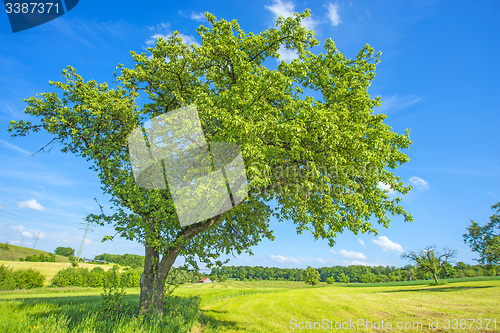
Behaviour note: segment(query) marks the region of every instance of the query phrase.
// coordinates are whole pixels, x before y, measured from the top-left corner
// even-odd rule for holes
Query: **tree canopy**
[[[412,251],[412,252],[403,255],[402,257],[409,260],[414,261],[417,265],[417,269],[430,273],[433,277],[437,285],[439,282],[438,277],[444,266],[456,255],[456,251],[452,250],[446,249],[440,254],[434,246],[427,246],[418,253]]]
[[[492,209],[496,209],[496,211],[490,218],[490,222],[482,226],[471,220],[471,225],[467,229],[468,233],[463,235],[465,242],[471,247],[472,251],[477,252],[479,256],[478,262],[483,265],[495,266],[500,264],[500,202],[499,202],[492,206]]]
[[[72,66],[63,71],[64,82],[49,82],[59,90],[27,99],[25,112],[39,121],[11,121],[9,129],[13,136],[23,136],[42,130],[54,135],[52,141],[61,144],[63,152],[70,152],[89,161],[101,180],[103,191],[109,195],[114,211],[110,213],[90,214],[86,219],[100,224],[112,223],[119,235],[130,240],[136,240],[145,245],[145,273],[141,291],[141,309],[148,310],[153,301],[144,295],[160,295],[172,264],[179,255],[196,268],[198,260],[211,266],[221,254],[248,252],[263,238],[274,238],[269,226],[270,216],[295,224],[298,233],[308,230],[318,239],[326,239],[333,246],[336,236],[344,231],[378,233],[373,221],[387,228],[390,222],[388,214],[402,215],[407,222],[413,218],[399,205],[401,198],[391,197],[379,186],[384,183],[403,195],[410,190],[391,170],[410,160],[401,150],[411,145],[408,131],[404,134],[395,133],[384,121],[387,115],[374,113],[374,107],[380,106],[380,98],[372,98],[368,92],[380,55],[366,44],[354,59],[347,59],[328,38],[323,45],[324,53],[315,54],[310,50],[320,43],[300,23],[310,13],[306,12],[277,20],[276,27],[257,34],[244,32],[236,21],[217,20],[213,15],[206,13],[210,27],[200,26],[197,31],[202,40],[201,46],[185,45],[178,32],[166,39],[159,38],[149,54],[131,52],[135,65],[131,69],[119,64],[116,86],[84,80]],[[236,143],[241,150],[250,191],[244,202],[225,213],[183,228],[179,225],[170,191],[142,189],[134,182],[126,139],[133,129],[151,118],[188,105],[196,105],[207,141]],[[278,51],[282,46],[297,53],[298,58],[288,63],[280,61],[275,69],[266,68],[265,60],[279,58]],[[157,297],[156,311],[162,311],[162,297]],[[270,202],[277,203],[274,210]]]

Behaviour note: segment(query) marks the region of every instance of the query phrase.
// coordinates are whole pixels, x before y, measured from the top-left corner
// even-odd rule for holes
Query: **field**
[[[139,289],[127,289],[126,300],[132,305],[124,310],[124,315],[113,322],[99,320],[100,289],[84,288],[68,288],[60,289],[42,288],[35,290],[0,293],[0,332],[7,332],[187,332],[286,332],[295,331],[328,332],[351,332],[355,331],[372,332],[500,332],[500,278],[480,281],[450,281],[445,285],[429,286],[426,281],[418,284],[398,283],[391,285],[363,285],[352,288],[352,284],[343,285],[339,284],[310,287],[301,282],[258,281],[250,282],[228,281],[221,283],[183,285],[175,290],[176,297],[167,309],[168,324],[153,322],[142,323],[134,314],[137,309]],[[313,326],[316,321],[316,329],[306,329],[308,324]],[[429,322],[435,328],[429,330]],[[397,329],[402,326],[406,325],[407,329]]]
[[[45,251],[8,244],[8,250],[0,248],[0,261],[19,261],[19,258],[24,258],[29,255],[38,255],[43,254],[47,256],[49,253]],[[63,256],[56,255],[56,262],[62,262],[69,263],[69,259]],[[0,244],[4,245],[6,244],[0,243]]]
[[[47,277],[46,278],[44,285],[47,286],[49,285],[51,279],[55,276],[58,271],[73,266],[68,262],[31,262],[9,261],[0,261],[0,265],[10,266],[14,271],[16,270],[32,268],[38,271]],[[112,268],[114,264],[102,264],[100,265],[84,263],[79,263],[78,266],[80,268],[87,268],[90,270],[96,267],[100,267],[106,271]]]

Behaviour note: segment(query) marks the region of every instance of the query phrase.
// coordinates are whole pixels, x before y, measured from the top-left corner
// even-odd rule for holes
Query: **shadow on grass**
[[[94,295],[90,296],[81,296],[30,298],[18,298],[9,300],[17,303],[12,310],[21,312],[25,314],[26,319],[43,322],[48,319],[56,317],[65,319],[68,332],[79,332],[86,323],[90,324],[98,332],[122,332],[122,327],[127,326],[126,332],[135,332],[135,330],[161,332],[188,332],[200,317],[200,297],[182,297],[174,296],[165,300],[165,315],[161,320],[154,316],[143,318],[138,318],[139,295],[125,295],[122,305],[113,317],[101,309],[102,297]],[[129,325],[130,321],[134,324]]]
[[[494,286],[452,286],[442,287],[438,285],[439,286],[428,286],[427,288],[409,289],[392,290],[388,291],[381,291],[376,293],[387,293],[408,292],[452,292],[461,290],[482,289],[491,288]]]
[[[213,330],[217,331],[217,330],[222,328],[227,329],[237,329],[237,323],[233,321],[229,321],[219,320],[209,315],[212,314],[216,314],[227,313],[227,311],[209,310],[201,310],[199,322],[207,329]]]

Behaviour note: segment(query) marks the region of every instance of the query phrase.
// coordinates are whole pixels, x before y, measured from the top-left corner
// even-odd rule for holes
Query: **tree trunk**
[[[139,316],[154,312],[159,316],[163,316],[164,312],[164,298],[165,280],[179,252],[180,248],[170,248],[160,261],[160,253],[152,247],[146,246],[144,274],[141,279],[140,288]]]
[[[153,312],[160,316],[163,316],[164,310],[164,293],[165,281],[182,247],[171,247],[166,250],[160,261],[160,252],[146,242],[145,255],[145,261],[143,277],[141,278],[140,289],[139,315],[147,314]],[[189,240],[214,225],[222,216],[218,215],[204,222],[198,223],[184,228],[177,234],[177,239]],[[150,235],[158,235],[153,225],[150,226]]]
[[[433,272],[433,276],[436,283],[437,285],[439,282],[437,276],[437,274]]]

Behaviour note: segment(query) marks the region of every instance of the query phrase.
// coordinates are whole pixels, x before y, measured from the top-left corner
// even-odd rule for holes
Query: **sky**
[[[123,0],[91,1],[86,0],[56,20],[13,34],[6,13],[0,15],[0,241],[53,252],[57,246],[68,246],[78,250],[82,241],[85,215],[100,212],[95,200],[105,201],[98,178],[82,158],[60,152],[61,146],[54,146],[49,153],[35,153],[53,138],[42,131],[22,138],[11,138],[6,130],[10,120],[36,120],[22,113],[25,106],[23,99],[50,90],[49,81],[61,81],[61,70],[70,65],[86,80],[111,83],[117,65],[134,66],[129,51],[144,52],[158,37],[167,37],[177,30],[186,43],[202,43],[195,28],[208,24],[203,15],[206,11],[226,20],[236,19],[244,31],[258,33],[274,26],[275,18],[310,8],[312,16],[303,23],[322,44],[314,50],[319,52],[326,38],[332,38],[341,52],[351,59],[367,43],[382,54],[370,92],[371,96],[381,96],[382,106],[374,111],[388,114],[386,121],[398,134],[410,128],[413,145],[406,152],[411,160],[393,172],[414,188],[403,198],[402,205],[415,219],[406,224],[401,217],[391,217],[390,228],[379,227],[379,234],[354,234],[348,231],[338,236],[334,247],[330,248],[326,240],[314,240],[310,234],[297,235],[292,221],[280,222],[270,220],[276,237],[273,242],[265,240],[251,248],[254,255],[228,256],[231,265],[267,266],[297,268],[355,264],[401,266],[409,264],[400,257],[404,252],[417,251],[428,245],[457,250],[456,261],[474,264],[475,255],[464,242],[462,237],[471,219],[481,224],[488,223],[492,205],[500,201],[500,109],[498,105],[500,68],[497,63],[500,53],[500,3],[496,1],[471,2],[467,1],[296,1],[270,0],[245,2],[223,1],[153,1],[143,2]],[[102,253],[124,254],[129,253],[144,255],[144,247],[138,243],[116,238],[112,241],[101,242],[103,236],[115,234],[112,226],[94,226],[88,233],[82,252],[82,257],[91,258]],[[280,56],[283,61],[290,61],[295,54],[283,51]],[[175,266],[184,262],[180,257]]]

